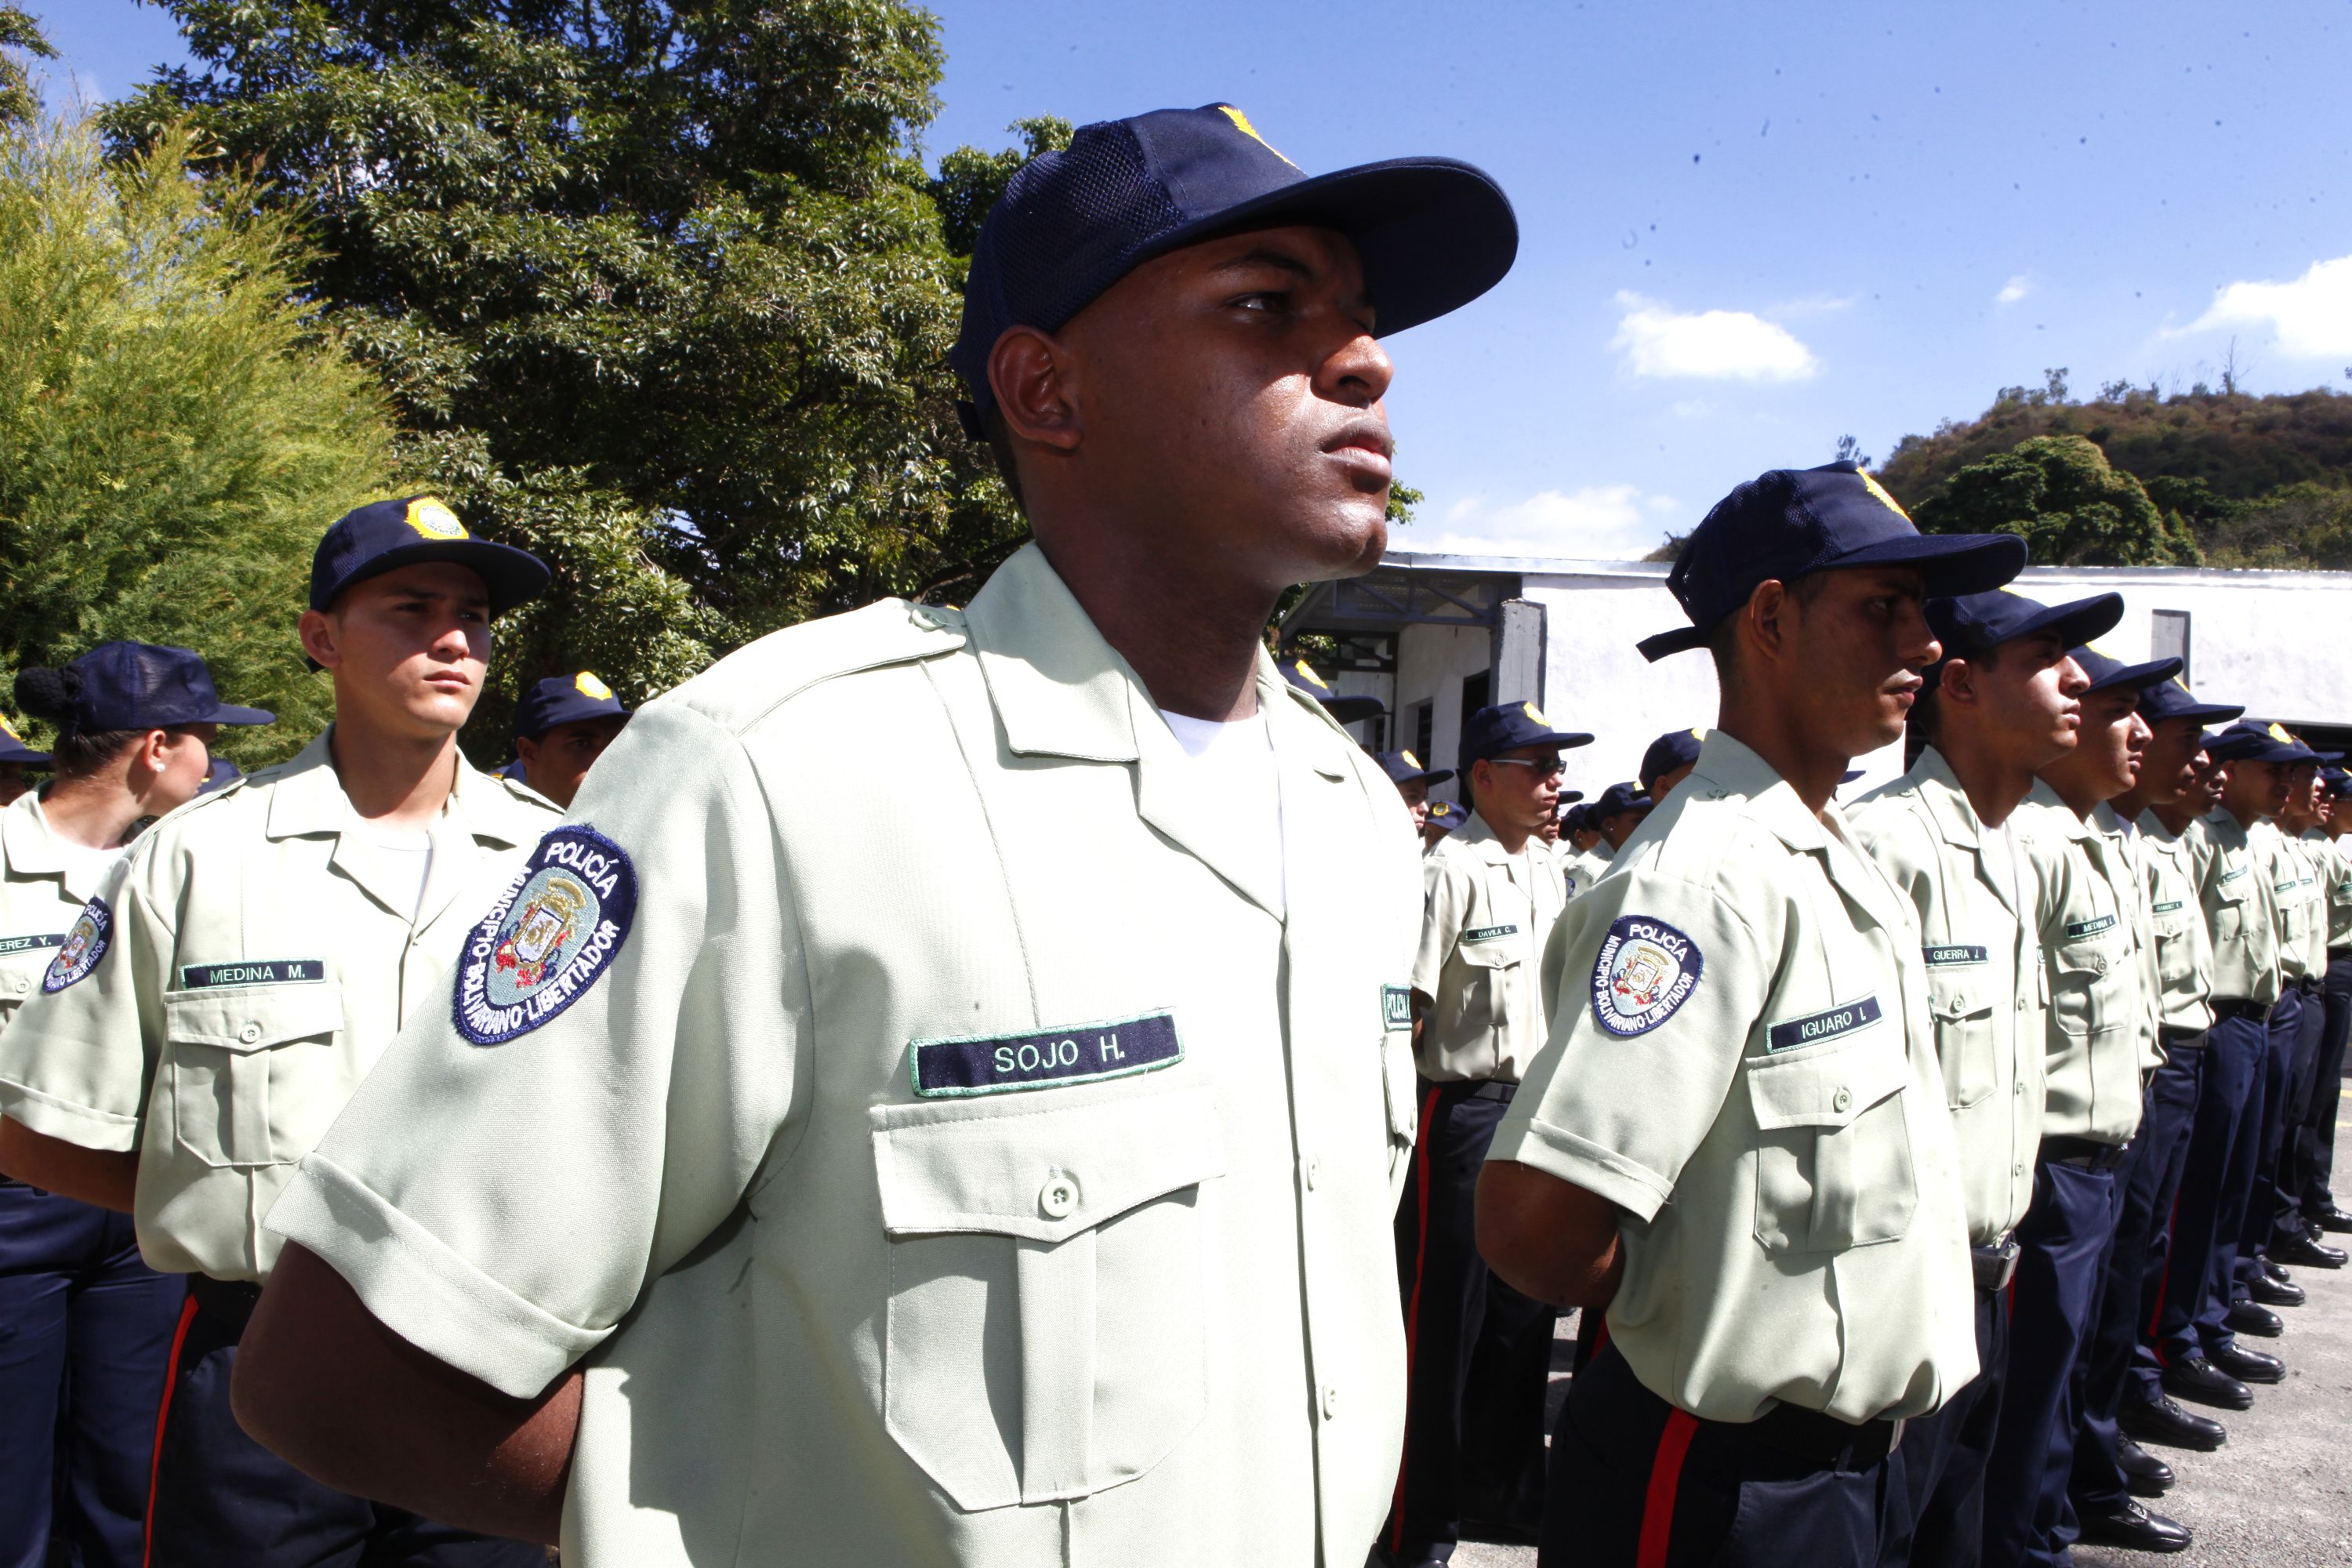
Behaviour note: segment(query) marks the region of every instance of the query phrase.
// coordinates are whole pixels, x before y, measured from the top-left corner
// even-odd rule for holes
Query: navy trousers
[[[2012,1296],[2009,1375],[1986,1472],[1983,1562],[1991,1568],[2062,1563],[2066,1554],[2058,1538],[2073,1463],[2074,1365],[2085,1344],[2115,1227],[2116,1186],[2114,1171],[2093,1171],[2046,1157],[2038,1161],[2031,1208],[2016,1234],[2020,1253]]]
[[[2231,1302],[2238,1242],[2254,1172],[2254,1123],[2259,1118],[2258,1083],[2269,1051],[2266,1026],[2254,1019],[2238,1016],[2221,1018],[2208,1034],[2203,1075],[2177,1202],[2166,1268],[2154,1314],[2153,1352],[2163,1365],[2206,1356],[2216,1345],[2231,1343],[2223,1319]]]
[[[174,1375],[157,1430],[154,1489],[149,1512],[151,1568],[545,1568],[545,1548],[463,1531],[321,1486],[255,1442],[233,1418],[229,1391],[244,1315],[201,1308],[192,1292],[180,1315],[173,1353]]]
[[[1541,1518],[1545,1472],[1544,1413],[1556,1312],[1495,1279],[1475,1249],[1475,1183],[1507,1100],[1483,1094],[1477,1082],[1436,1083],[1423,1079],[1419,1136],[1395,1225],[1408,1349],[1408,1401],[1405,1438],[1394,1500],[1381,1540],[1402,1563],[1449,1557],[1465,1519],[1534,1531]]]
[[[2234,1261],[2231,1299],[2248,1300],[2251,1283],[2272,1240],[2279,1208],[2281,1158],[2297,1054],[2300,1048],[2306,999],[2294,983],[2289,984],[2271,1016],[2263,1069],[2260,1079],[2261,1110],[2254,1135],[2257,1140],[2255,1165]],[[2234,1335],[2216,1342],[2234,1342]]]
[[[156,1273],[142,1262],[130,1216],[0,1179],[0,1568],[39,1568],[53,1556],[86,1568],[138,1568],[158,1409],[167,1373],[170,1340],[185,1286],[178,1277]]]
[[[1980,1290],[1976,1293],[1976,1331],[1979,1373],[1935,1413],[1910,1421],[1892,1461],[1890,1497],[1879,1561],[1882,1568],[1975,1568],[1981,1557],[1986,1470],[1998,1425],[2008,1372],[2011,1318],[2008,1293]]]
[[[2333,1155],[2347,1040],[2352,1040],[2352,952],[2338,950],[2332,953],[2322,990],[2324,1018],[2320,1056],[2316,1065],[2311,1105],[2302,1131],[2299,1201],[2305,1215],[2313,1215],[2336,1205],[2331,1187]]]
[[[2306,1223],[2303,1214],[2304,1168],[2308,1153],[2307,1124],[2316,1095],[2316,1082],[2326,1032],[2326,1010],[2321,991],[2315,987],[2300,997],[2299,1011],[2281,1129],[2274,1183],[2271,1193],[2272,1218],[2265,1247],[2286,1246],[2304,1235]]]
[[[2123,1508],[2128,1491],[2119,1461],[2118,1411],[2128,1397],[2155,1398],[2155,1376],[2140,1383],[2134,1369],[2161,1276],[2168,1231],[2177,1197],[2202,1074],[2202,1036],[2190,1035],[2168,1044],[2166,1059],[2152,1077],[2144,1096],[2142,1124],[2116,1173],[2117,1221],[2086,1351],[2078,1363],[2078,1417],[2074,1431],[2069,1508],[2062,1517],[2059,1537],[2068,1543],[2080,1537],[2074,1512],[2111,1515]],[[2147,1370],[2160,1376],[2150,1356]]]
[[[1706,1422],[1675,1407],[1642,1385],[1614,1345],[1604,1343],[1573,1383],[1555,1427],[1538,1568],[1867,1568],[1875,1563],[1885,1521],[1895,1500],[1891,1460],[1860,1447],[1864,1429],[1854,1429],[1856,1448],[1796,1450],[1772,1443],[1769,1425]]]

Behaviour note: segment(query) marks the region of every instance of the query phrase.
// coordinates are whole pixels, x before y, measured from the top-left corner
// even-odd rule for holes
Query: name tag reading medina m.
[[[1989,948],[1979,945],[1946,944],[1927,946],[1922,949],[1926,963],[1935,967],[1950,966],[1979,965],[1990,963]]]
[[[1852,1004],[1770,1026],[1768,1032],[1768,1054],[1815,1044],[1850,1033],[1879,1021],[1883,1008],[1874,994]]]
[[[0,956],[31,951],[62,947],[66,941],[66,932],[0,937]]]
[[[187,990],[316,982],[326,979],[325,962],[318,959],[291,959],[267,961],[240,961],[181,966],[181,987]]]
[[[966,1097],[1112,1079],[1159,1069],[1181,1060],[1184,1051],[1171,1013],[1162,1010],[1137,1017],[1075,1026],[1037,1033],[917,1040],[910,1043],[910,1070],[914,1093],[923,1097]]]
[[[1492,926],[1467,929],[1463,933],[1461,940],[1464,944],[1477,944],[1517,934],[1521,928],[1516,924],[1500,924]]]

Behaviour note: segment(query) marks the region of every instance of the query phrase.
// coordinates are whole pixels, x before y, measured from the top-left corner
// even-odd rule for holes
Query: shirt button
[[[1306,1185],[1310,1192],[1316,1187],[1319,1174],[1319,1158],[1310,1157],[1305,1162],[1304,1173]]]
[[[2013,1176],[2021,1176],[2023,1173],[2023,1168],[2021,1163],[2012,1166],[2012,1173]]]
[[[248,1044],[254,1043],[260,1037],[261,1030],[257,1023],[247,1022],[239,1032],[239,1040]]]
[[[1849,1089],[1842,1087],[1835,1091],[1832,1100],[1832,1107],[1835,1111],[1843,1112],[1849,1109],[1852,1102],[1852,1097]]]
[[[1322,1391],[1322,1402],[1323,1413],[1327,1419],[1336,1417],[1339,1394],[1336,1385],[1326,1384]]]
[[[2013,1091],[2015,1095],[2021,1098],[2024,1095],[2025,1090],[2022,1081],[2019,1080],[2013,1084]]]
[[[1075,1178],[1057,1171],[1047,1178],[1039,1194],[1039,1207],[1046,1216],[1053,1219],[1061,1219],[1070,1215],[1077,1205],[1078,1191]]]

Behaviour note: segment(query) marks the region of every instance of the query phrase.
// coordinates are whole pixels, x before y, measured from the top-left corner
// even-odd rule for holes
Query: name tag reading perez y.
[[[1067,1026],[1036,1033],[916,1040],[909,1045],[913,1092],[923,1097],[972,1096],[1110,1079],[1159,1069],[1183,1059],[1183,1048],[1171,1013],[1160,1011],[1131,1018]]]

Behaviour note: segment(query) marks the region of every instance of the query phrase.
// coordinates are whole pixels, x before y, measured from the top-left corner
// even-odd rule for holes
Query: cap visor
[[[2179,673],[2184,667],[2181,658],[2171,658],[2134,665],[2127,665],[2092,683],[2084,694],[2129,686],[2136,690],[2153,682],[2168,679]]]
[[[31,767],[46,766],[51,763],[51,754],[19,747],[0,748],[0,762]]]
[[[391,551],[369,560],[362,570],[336,586],[337,595],[362,582],[410,564],[431,562],[446,562],[468,567],[481,576],[488,591],[492,616],[499,616],[540,595],[552,575],[542,561],[527,552],[487,540],[470,539],[425,542]]]
[[[1344,696],[1328,699],[1317,699],[1335,721],[1344,725],[1384,715],[1388,710],[1378,699],[1366,696]]]
[[[1820,569],[1843,569],[1871,565],[1901,565],[1917,569],[1925,575],[1927,595],[1934,598],[1989,591],[2010,583],[2025,565],[2029,555],[2024,540],[2011,534],[1945,535],[1918,534],[1885,541],[1821,563]]]
[[[2111,593],[2050,607],[2042,615],[2030,618],[2021,630],[2011,633],[2008,640],[2054,629],[2067,649],[2084,646],[2118,626],[2126,610],[2122,595]]]
[[[1401,784],[1417,782],[1434,786],[1454,777],[1454,770],[1434,770],[1408,774],[1396,782]]]
[[[2163,719],[2189,718],[2197,721],[2201,727],[2218,721],[2224,723],[2235,721],[2243,715],[2245,709],[2240,706],[2199,703],[2190,705],[2162,715]]]
[[[1584,791],[1570,789],[1560,792],[1558,797],[1558,803],[1561,805],[1570,805],[1585,799]]]
[[[255,708],[226,704],[222,704],[204,721],[226,725],[249,726],[263,726],[274,724],[276,718],[274,712]]]
[[[1707,632],[1695,626],[1685,626],[1641,639],[1635,646],[1646,661],[1654,663],[1671,655],[1706,647],[1707,640]]]
[[[1438,156],[1381,161],[1308,178],[1201,218],[1161,236],[1137,261],[1234,231],[1301,224],[1339,229],[1355,244],[1376,315],[1375,333],[1384,338],[1456,310],[1487,291],[1507,274],[1516,257],[1519,233],[1511,204],[1493,178],[1472,164]]]

